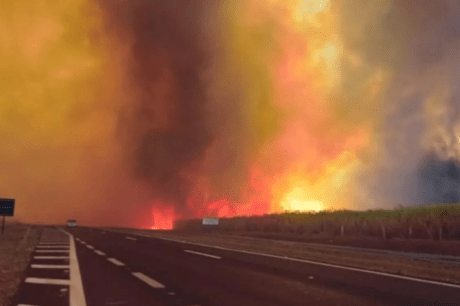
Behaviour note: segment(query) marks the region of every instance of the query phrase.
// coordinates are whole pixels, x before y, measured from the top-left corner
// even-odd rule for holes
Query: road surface
[[[336,305],[458,305],[460,300],[460,286],[416,279],[325,264],[323,265],[301,260],[291,260],[274,256],[209,247],[186,243],[86,228],[68,228],[71,241],[75,240],[75,251],[78,258],[79,269],[84,296],[85,304],[89,306],[116,305],[156,305],[245,306]],[[31,296],[24,286],[29,284],[22,284],[17,304],[38,305],[68,305],[75,306],[80,304],[70,302],[60,290],[66,288],[61,285],[32,284],[35,286],[50,287],[49,291],[36,289],[35,300],[24,300],[24,296]],[[63,278],[53,268],[46,275],[36,274],[27,277],[54,279]],[[70,284],[70,297],[74,290]],[[75,276],[71,271],[69,280]],[[59,294],[65,298],[56,299]],[[34,258],[31,264],[38,263]],[[58,264],[54,261],[45,264]],[[29,268],[28,273],[35,269]],[[43,302],[47,297],[49,302]]]

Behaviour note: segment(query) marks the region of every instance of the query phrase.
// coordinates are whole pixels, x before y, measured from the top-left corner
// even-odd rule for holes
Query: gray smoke
[[[375,24],[381,25],[386,30],[375,33],[369,32],[370,37],[367,43],[373,45],[365,55],[381,65],[392,67],[394,71],[393,80],[386,89],[384,101],[387,114],[377,134],[383,145],[381,156],[382,163],[379,168],[364,172],[359,182],[363,190],[369,190],[369,197],[363,198],[362,203],[373,202],[380,206],[393,207],[399,204],[408,205],[458,201],[460,186],[455,174],[458,169],[460,155],[457,126],[460,122],[459,110],[460,92],[458,82],[460,69],[458,51],[460,47],[460,2],[444,0],[408,1],[399,0],[393,2],[391,8],[385,17]],[[388,35],[394,38],[388,41],[384,35]],[[385,45],[380,47],[383,40]]]
[[[419,173],[419,204],[442,203],[452,203],[460,201],[460,165],[454,161],[448,160],[443,161],[433,153],[426,156],[421,163]]]

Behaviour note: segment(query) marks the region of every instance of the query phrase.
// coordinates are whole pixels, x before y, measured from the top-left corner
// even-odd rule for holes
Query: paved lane
[[[45,228],[40,241],[33,253],[29,266],[26,271],[26,275],[11,306],[102,306],[106,305],[155,306],[165,306],[182,305],[175,303],[175,298],[156,291],[157,289],[135,279],[141,275],[133,276],[129,267],[124,266],[120,268],[107,260],[106,254],[89,245],[82,243],[71,235],[55,228]]]
[[[226,250],[222,248],[211,248],[192,244],[176,242],[85,228],[76,228],[71,231],[79,240],[77,250],[81,248],[85,252],[92,252],[94,256],[98,256],[95,251],[103,252],[107,257],[106,262],[122,271],[127,269],[138,283],[143,283],[154,289],[154,293],[166,296],[170,294],[176,297],[175,303],[186,305],[268,305],[429,305],[456,305],[460,299],[460,286],[448,286],[438,283],[423,282],[415,281],[409,278],[388,276],[382,273],[368,273],[355,269],[343,269],[328,265],[320,265],[303,261],[295,261],[269,256]],[[95,250],[87,249],[87,245],[93,246]]]
[[[162,295],[156,292],[154,288],[145,285],[138,282],[132,277],[130,267],[124,266],[114,265],[105,254],[95,247],[90,248],[80,243],[77,239],[77,254],[80,263],[82,280],[88,306],[120,305],[139,306],[151,305],[154,306],[169,306],[174,304]]]

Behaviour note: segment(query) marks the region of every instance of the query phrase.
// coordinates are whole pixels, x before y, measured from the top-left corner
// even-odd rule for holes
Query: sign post
[[[210,232],[214,231],[218,229],[219,221],[219,219],[217,218],[205,218],[203,219],[202,220],[202,228],[204,231],[205,232]]]
[[[219,224],[219,219],[215,218],[205,218],[202,220],[202,224],[205,225],[215,226]]]
[[[2,229],[2,236],[4,233],[5,221],[5,217],[8,216],[12,216],[14,215],[15,199],[12,199],[0,198],[0,216],[3,216]]]

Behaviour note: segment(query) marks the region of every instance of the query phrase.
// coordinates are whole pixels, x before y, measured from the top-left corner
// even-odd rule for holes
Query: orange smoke
[[[180,1],[146,0],[117,2],[106,0],[67,0],[60,4],[38,0],[27,10],[23,9],[25,1],[16,1],[3,5],[0,14],[0,58],[3,63],[0,82],[0,138],[4,149],[0,153],[0,182],[8,196],[19,195],[20,213],[25,221],[57,222],[75,217],[82,224],[112,223],[159,229],[169,229],[177,218],[257,215],[288,210],[318,210],[353,206],[356,194],[353,181],[366,159],[372,161],[371,148],[376,147],[374,134],[382,114],[380,97],[391,75],[388,67],[370,62],[347,36],[342,26],[342,1],[314,0],[227,0],[205,5],[205,1]],[[358,21],[351,21],[350,33],[364,39],[363,25]],[[381,16],[389,9],[383,7],[370,13]]]
[[[355,115],[346,109],[348,103],[357,103],[364,108],[377,104],[386,81],[385,71],[379,68],[372,72],[368,78],[360,81],[360,88],[351,93],[344,87],[342,61],[347,60],[358,69],[363,63],[358,54],[346,49],[339,27],[340,14],[332,2],[316,0],[256,0],[246,1],[228,0],[223,3],[228,15],[224,16],[222,44],[226,50],[221,58],[229,63],[218,67],[216,79],[238,77],[234,81],[244,88],[241,98],[241,106],[251,123],[246,131],[246,135],[255,135],[247,153],[250,157],[244,166],[248,174],[245,179],[242,171],[234,170],[236,166],[216,164],[228,162],[223,156],[234,154],[232,145],[238,145],[238,139],[233,127],[224,120],[217,123],[227,128],[220,135],[215,131],[215,139],[208,147],[199,167],[190,172],[190,188],[186,200],[186,209],[178,208],[161,210],[161,204],[154,207],[155,215],[160,215],[165,220],[196,217],[231,217],[241,215],[260,215],[288,210],[299,211],[315,211],[349,207],[353,205],[353,180],[360,168],[362,150],[372,145],[372,135],[375,123],[371,120],[375,113],[368,117],[360,114]],[[211,90],[222,91],[221,84],[211,84]],[[225,169],[215,175],[213,167]],[[229,142],[222,145],[227,137]],[[226,96],[220,93],[221,100]]]

